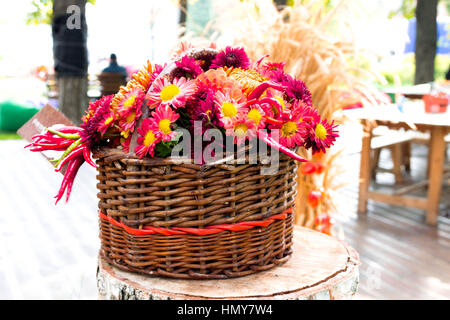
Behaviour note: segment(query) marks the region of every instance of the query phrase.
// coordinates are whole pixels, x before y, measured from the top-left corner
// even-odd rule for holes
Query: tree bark
[[[287,0],[275,0],[273,1],[276,7],[279,11],[283,9],[287,4]]]
[[[53,7],[52,33],[53,39],[54,68],[57,77],[58,87],[58,102],[60,110],[74,123],[79,124],[83,111],[88,107],[87,86],[87,71],[88,67],[87,50],[87,26],[85,16],[85,12],[86,0],[53,0]]]
[[[417,0],[416,15],[416,31],[415,54],[415,62],[416,66],[414,83],[417,84],[435,81],[434,80],[434,62],[436,53],[437,31],[437,25],[436,21],[437,15],[437,4],[438,0]]]
[[[180,0],[179,3],[180,12],[179,21],[179,25],[184,27],[186,26],[187,12],[187,0]],[[183,36],[185,33],[186,32],[182,32],[179,36]]]

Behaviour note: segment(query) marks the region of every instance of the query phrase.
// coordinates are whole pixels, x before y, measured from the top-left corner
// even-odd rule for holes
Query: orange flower
[[[230,68],[226,68],[225,70],[228,77],[237,81],[242,87],[242,91],[247,95],[248,95],[258,86],[269,78],[263,76],[256,71],[252,69]]]
[[[126,94],[130,92],[134,89],[139,88],[145,93],[149,88],[151,84],[153,79],[152,75],[155,70],[149,60],[145,67],[132,75],[130,80],[126,85],[121,87],[119,91],[114,97],[111,104],[111,109],[114,110],[117,108],[122,100],[125,99]]]
[[[240,84],[236,81],[230,78],[228,78],[226,73],[222,67],[218,69],[211,69],[199,75],[196,79],[196,83],[200,91],[202,91],[202,88],[206,87],[209,89],[218,90],[223,92],[227,92],[230,97],[238,102],[242,102],[244,99],[241,89]]]

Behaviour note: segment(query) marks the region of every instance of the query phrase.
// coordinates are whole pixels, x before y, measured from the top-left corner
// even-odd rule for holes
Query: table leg
[[[438,220],[440,198],[442,186],[442,182],[444,159],[444,154],[446,147],[444,139],[445,135],[445,131],[443,127],[436,127],[438,126],[432,128],[429,146],[429,176],[428,199],[428,203],[426,219],[427,224],[436,225]]]
[[[362,145],[360,167],[359,194],[358,203],[358,213],[365,213],[367,210],[367,204],[368,194],[371,177],[371,166],[370,162],[371,154],[371,148],[370,148],[372,136],[372,127],[369,123],[365,122],[363,124],[363,130]]]
[[[403,177],[402,169],[403,159],[403,151],[402,153],[403,145],[401,144],[395,144],[395,145],[391,147],[391,151],[393,164],[393,171],[395,178],[395,182],[396,184],[400,184],[404,182]]]

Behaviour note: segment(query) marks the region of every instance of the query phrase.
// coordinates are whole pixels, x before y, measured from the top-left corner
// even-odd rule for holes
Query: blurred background
[[[0,11],[0,27],[3,43],[0,52],[0,154],[0,298],[75,299],[96,299],[95,269],[98,249],[95,170],[84,165],[77,180],[71,201],[66,205],[53,206],[53,195],[61,180],[42,156],[22,150],[25,143],[16,131],[47,103],[59,109],[77,124],[89,102],[116,91],[149,60],[153,63],[166,63],[183,42],[201,46],[216,45],[219,49],[229,45],[244,46],[252,59],[257,59],[267,53],[270,61],[286,61],[286,71],[305,81],[321,114],[340,123],[340,136],[333,152],[321,158],[305,154],[314,165],[299,167],[296,223],[347,241],[360,253],[362,261],[360,287],[357,297],[363,299],[450,299],[450,199],[448,153],[450,113],[447,109],[450,84],[450,1],[440,0],[283,0],[146,0],[17,0],[8,2],[7,9]],[[62,27],[72,15],[74,29],[71,33]],[[371,140],[365,144],[363,130],[370,133]],[[369,130],[364,126],[368,119],[376,122]],[[416,202],[411,196],[425,199]],[[409,199],[399,197],[410,193]]]

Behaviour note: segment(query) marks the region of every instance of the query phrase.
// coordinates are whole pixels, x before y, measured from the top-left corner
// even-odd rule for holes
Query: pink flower
[[[104,135],[109,128],[111,128],[114,123],[115,117],[114,113],[112,111],[108,111],[110,112],[105,114],[104,113],[102,121],[98,124],[98,129],[102,136]]]
[[[170,141],[176,134],[172,129],[173,122],[176,122],[180,115],[176,113],[168,106],[164,106],[160,105],[156,110],[151,113],[154,118],[150,118],[151,122],[150,123],[150,127],[156,136],[160,138],[165,141]]]
[[[230,125],[226,130],[226,136],[234,136],[234,141],[238,146],[246,141],[244,140],[249,140],[252,138],[256,137],[256,129],[254,121],[248,118],[247,114],[242,114],[242,113],[235,117]]]
[[[137,122],[142,114],[141,109],[142,108],[136,108],[138,109],[133,109],[128,112],[125,117],[122,117],[119,122],[119,125],[123,133],[124,132],[129,132],[127,133],[133,132]]]
[[[233,98],[227,93],[223,93],[219,91],[215,93],[215,100],[216,108],[218,112],[218,117],[223,127],[228,128],[232,125],[233,120],[235,120],[239,113],[246,113],[247,110],[244,103],[238,101]]]
[[[314,153],[321,152],[325,153],[328,148],[332,145],[338,136],[337,130],[335,130],[337,126],[333,120],[330,124],[325,120],[321,120],[320,115],[313,116],[313,120],[306,124],[306,131],[304,147],[307,149],[312,148],[313,155]]]
[[[171,73],[172,76],[176,78],[180,78],[182,77],[189,78],[193,79],[203,72],[202,68],[200,66],[195,60],[194,58],[190,58],[184,55],[180,61],[175,61],[177,68],[174,69]]]
[[[143,120],[141,127],[137,129],[140,136],[136,139],[138,144],[135,148],[136,155],[140,158],[142,158],[148,154],[153,157],[154,155],[154,149],[157,143],[161,142],[161,138],[156,136],[156,133],[150,128],[151,124],[151,120],[147,118]]]
[[[123,98],[118,105],[118,107],[117,111],[119,115],[119,118],[123,118],[128,116],[128,114],[134,110],[141,109],[142,105],[145,95],[145,93],[141,87],[135,87],[130,91],[125,94]]]
[[[271,125],[271,130],[279,130],[279,143],[284,146],[289,148],[293,148],[296,146],[302,146],[304,143],[305,125],[302,121],[302,114],[298,112],[283,112],[279,119],[280,123]],[[273,137],[273,132],[271,134]]]
[[[262,107],[257,104],[253,104],[255,105],[251,105],[249,111],[248,109],[247,117],[254,122],[256,128],[260,129],[264,129],[265,127],[265,119],[264,117],[266,114]]]
[[[188,81],[183,77],[178,79],[174,79],[171,84],[166,78],[157,78],[153,84],[153,89],[147,94],[149,102],[151,109],[161,105],[163,106],[167,106],[171,105],[175,108],[184,107],[186,100],[192,96],[195,92],[195,81]]]

